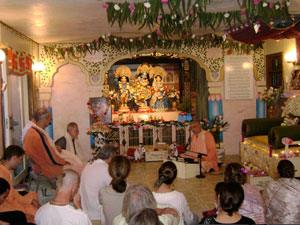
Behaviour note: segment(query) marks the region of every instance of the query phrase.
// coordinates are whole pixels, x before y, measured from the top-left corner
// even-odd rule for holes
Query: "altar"
[[[143,121],[156,120],[173,121],[177,121],[180,111],[165,111],[167,112],[162,111],[161,112],[157,112],[139,113],[122,113],[122,117],[124,121],[126,121],[130,122],[130,120],[133,120],[137,122]],[[112,121],[119,121],[120,113],[112,113]]]

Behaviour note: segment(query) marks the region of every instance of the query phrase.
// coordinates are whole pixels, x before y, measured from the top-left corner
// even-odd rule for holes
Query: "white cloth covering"
[[[91,220],[101,220],[102,225],[105,225],[105,219],[102,206],[99,202],[98,198],[98,194],[101,188],[109,185],[112,179],[108,172],[108,165],[103,159],[98,159],[94,161],[93,160],[92,164],[88,163],[85,167],[81,175],[81,179],[80,184],[79,193],[81,197],[81,202],[83,210],[86,212]]]
[[[27,134],[28,129],[32,127],[34,125],[35,125],[32,121],[28,121],[22,130],[21,142],[23,143],[23,139],[24,139],[26,132]]]
[[[184,220],[187,224],[191,224],[193,221],[193,216],[192,212],[191,212],[186,199],[183,193],[177,191],[173,191],[171,192],[163,193],[159,193],[153,192],[154,198],[155,198],[157,203],[160,204],[167,204],[171,206],[176,209],[179,213],[180,218],[179,223],[179,225],[184,225]]]
[[[176,217],[170,214],[164,214],[159,216],[159,221],[164,225],[178,225],[179,221],[180,220]],[[125,216],[124,218],[122,214],[119,214],[113,221],[112,225],[127,225],[128,223],[126,221]],[[170,207],[170,205],[157,204],[157,208],[166,208]]]
[[[90,225],[92,224],[86,213],[84,212],[80,209],[76,209],[72,206],[71,205],[61,206],[53,205],[49,203],[48,203],[40,207],[35,216],[35,223],[38,225]]]

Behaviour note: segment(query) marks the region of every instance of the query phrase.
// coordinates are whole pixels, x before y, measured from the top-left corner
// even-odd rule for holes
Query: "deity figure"
[[[151,100],[150,101],[150,107],[157,111],[166,111],[168,108],[168,102],[166,94],[167,92],[167,87],[163,85],[163,77],[167,76],[166,75],[166,72],[162,67],[158,66],[153,68],[154,74],[154,78],[153,83],[151,88],[152,96]]]
[[[139,112],[143,112],[151,110],[150,109],[147,103],[147,100],[151,98],[151,90],[149,84],[149,80],[152,76],[153,70],[152,66],[147,63],[143,63],[138,67],[137,72],[137,80],[134,85],[133,90],[133,97],[135,101],[135,102],[139,107]]]
[[[146,154],[146,149],[145,149],[143,144],[141,142],[138,147],[135,151],[134,154],[135,162],[140,161],[141,161],[141,160],[144,156],[145,152]]]
[[[121,105],[119,109],[120,112],[125,112],[129,111],[129,107],[127,105],[128,100],[132,99],[131,98],[130,92],[130,88],[129,79],[131,75],[131,71],[129,67],[122,65],[117,68],[115,72],[115,77],[118,78],[118,97],[121,102]]]

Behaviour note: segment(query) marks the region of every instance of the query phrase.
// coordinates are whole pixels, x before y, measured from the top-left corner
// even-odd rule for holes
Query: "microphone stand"
[[[202,156],[207,156],[207,154],[197,152],[193,151],[186,151],[184,154],[190,157],[194,158],[196,157],[191,156],[186,154],[186,152],[190,152],[198,154],[199,162],[200,174],[195,176],[197,177],[195,178],[205,178],[205,176],[206,175],[202,174]]]

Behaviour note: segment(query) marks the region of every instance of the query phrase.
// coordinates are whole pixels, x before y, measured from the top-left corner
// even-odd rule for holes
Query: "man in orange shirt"
[[[5,149],[3,159],[0,165],[0,177],[5,179],[9,183],[10,187],[9,193],[8,195],[0,206],[0,212],[14,211],[16,210],[24,212],[26,215],[28,222],[34,222],[34,217],[36,212],[40,206],[37,193],[33,192],[29,192],[29,193],[23,196],[21,195],[14,189],[13,184],[11,177],[11,171],[15,170],[22,161],[23,157],[25,153],[23,149],[16,145],[11,145]]]
[[[188,155],[194,158],[198,158],[198,154],[194,152],[197,152],[202,153],[208,155],[206,156],[202,156],[202,166],[203,172],[210,172],[212,168],[215,172],[218,172],[219,170],[217,158],[216,147],[215,141],[213,136],[211,133],[204,130],[202,128],[199,121],[193,121],[190,125],[190,127],[193,133],[191,141],[191,145],[190,150],[192,152],[188,152]]]

